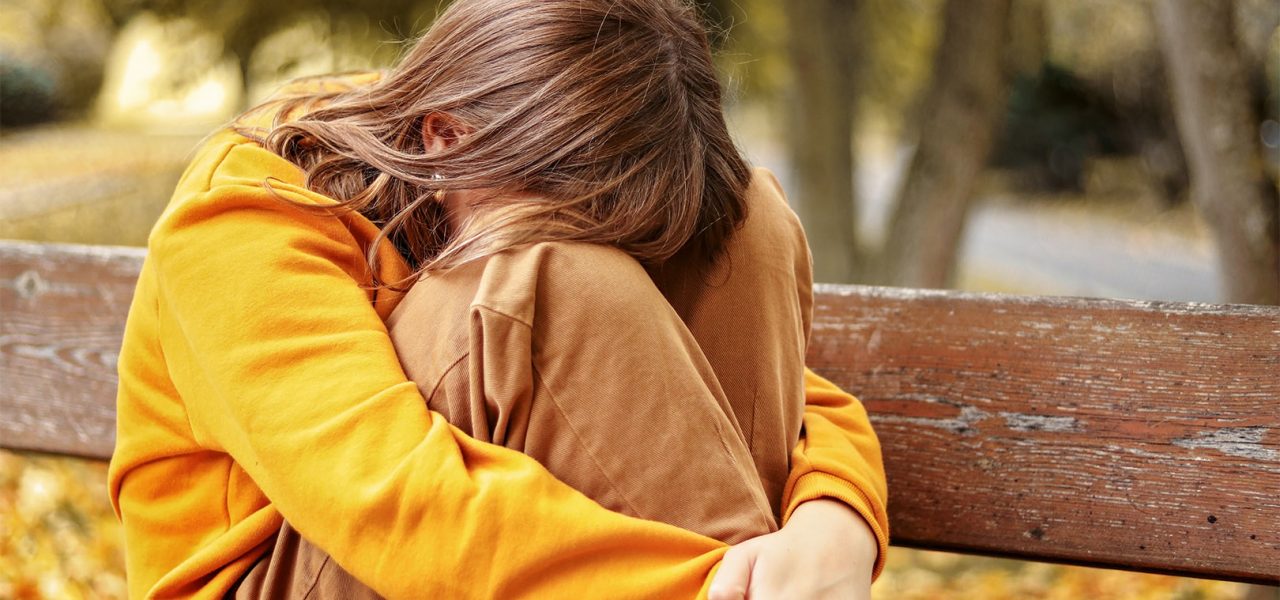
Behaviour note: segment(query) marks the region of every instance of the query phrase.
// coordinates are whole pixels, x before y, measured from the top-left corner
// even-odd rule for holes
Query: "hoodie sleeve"
[[[872,428],[867,412],[856,398],[811,371],[805,370],[805,389],[804,434],[792,454],[792,466],[784,493],[784,524],[798,505],[813,499],[828,498],[839,500],[847,504],[867,521],[877,540],[879,550],[873,570],[873,581],[882,572],[888,550],[889,528],[887,509],[887,485],[878,438]]]
[[[437,597],[567,597],[604,589],[609,597],[693,597],[704,590],[726,547],[717,541],[670,526],[614,514],[554,478],[534,460],[518,452],[474,441],[425,408],[423,397],[402,371],[384,325],[358,282],[369,281],[361,246],[338,217],[290,205],[259,185],[226,184],[173,204],[154,231],[149,245],[158,284],[161,343],[175,388],[184,399],[195,438],[209,450],[227,453],[244,468],[286,520],[358,578],[388,598]],[[286,197],[303,195],[283,185],[276,190]]]

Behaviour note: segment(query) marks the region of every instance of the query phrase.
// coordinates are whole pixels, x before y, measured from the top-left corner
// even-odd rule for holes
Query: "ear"
[[[424,117],[422,125],[422,136],[425,152],[430,153],[439,153],[450,147],[470,133],[469,129],[464,126],[452,117],[442,112],[433,112]]]

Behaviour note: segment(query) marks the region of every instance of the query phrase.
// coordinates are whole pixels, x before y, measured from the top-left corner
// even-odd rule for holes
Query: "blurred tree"
[[[1020,75],[1033,75],[1039,72],[1042,66],[1047,62],[1048,52],[1047,16],[1043,0],[1015,0],[1011,5],[1009,15],[1007,61],[1012,70]]]
[[[957,251],[976,180],[986,162],[998,127],[1005,112],[1009,71],[1004,58],[1009,42],[1011,0],[948,0],[944,10],[942,39],[935,55],[932,84],[921,110],[920,139],[891,218],[881,265],[881,279],[896,285],[919,287],[947,287],[954,275]]]
[[[5,94],[20,94],[27,101],[11,98],[5,102],[25,102],[6,106],[0,103],[6,125],[29,124],[59,118],[76,117],[92,105],[102,81],[104,58],[114,36],[114,29],[97,0],[7,0],[0,3],[0,54],[3,60]],[[36,104],[25,104],[36,90],[32,85],[41,86],[38,93],[47,95]],[[25,111],[26,118],[18,120],[14,111]]]
[[[856,30],[859,40],[855,74],[858,82],[857,137],[879,133],[914,140],[919,132],[919,114],[924,93],[930,83],[931,59],[937,47],[943,2],[939,0],[862,0],[856,15]]]
[[[55,113],[56,101],[56,92],[52,77],[46,72],[25,63],[15,57],[0,52],[0,127],[10,127],[34,124],[52,119]]]
[[[1041,109],[1048,114],[1024,114],[1031,121],[1030,134],[1060,132],[1062,136],[1043,139],[1054,151],[1048,171],[1050,183],[1083,191],[1095,158],[1103,155],[1140,157],[1141,170],[1127,171],[1138,186],[1149,186],[1154,206],[1170,207],[1184,198],[1188,183],[1185,160],[1176,131],[1165,70],[1151,13],[1151,2],[1144,0],[1078,0],[1047,4],[1050,50],[1048,60],[1068,77],[1054,77],[1075,100],[1061,96],[1062,103]]]
[[[379,31],[389,32],[397,41],[414,38],[450,0],[363,0],[357,4],[344,0],[279,0],[268,2],[253,0],[101,0],[118,29],[140,13],[149,12],[163,19],[187,18],[197,23],[223,40],[224,52],[235,59],[240,68],[242,80],[246,86],[252,85],[255,74],[252,56],[260,42],[272,34],[302,21],[318,18],[330,27],[329,41],[337,37],[332,33],[348,24],[372,25]],[[697,4],[714,32],[724,32],[739,12],[730,0],[702,0]],[[367,40],[370,52],[384,40]],[[718,44],[724,42],[724,34],[716,33],[712,40]]]
[[[1171,206],[1185,195],[1186,167],[1178,141],[1167,92],[1168,88],[1147,1],[1078,0],[1070,3],[1054,3],[1041,7],[1039,35],[1033,33],[1023,3],[1014,2],[1011,57],[1020,66],[1010,92],[1009,110],[992,158],[995,166],[1017,169],[1015,181],[1029,191],[1057,190],[1084,196],[1108,177],[1098,158],[1140,157],[1141,168],[1124,171],[1131,177],[1129,191],[1146,189],[1152,193],[1141,197],[1156,206]],[[1033,65],[1022,47],[1038,36],[1040,65]],[[1103,181],[1104,185],[1117,185],[1116,181]]]
[[[789,155],[795,175],[794,183],[799,215],[808,231],[814,257],[815,277],[818,281],[845,282],[854,280],[859,274],[861,261],[855,223],[853,132],[856,94],[854,62],[857,55],[855,25],[856,0],[807,0],[787,3],[788,53],[794,79],[789,100],[787,140]]]
[[[1229,0],[1160,0],[1153,7],[1170,78],[1178,127],[1191,169],[1192,200],[1214,233],[1229,301],[1262,304],[1280,304],[1280,200],[1275,187],[1266,177],[1258,141],[1259,124],[1251,95],[1245,61],[1237,46],[1233,3]]]
[[[219,36],[224,41],[224,51],[235,58],[246,84],[250,81],[251,56],[258,43],[270,34],[301,19],[320,12],[330,24],[354,19],[378,24],[384,27],[398,26],[399,22],[409,22],[414,25],[409,32],[398,32],[402,38],[416,34],[420,20],[428,20],[444,4],[446,0],[363,0],[356,4],[343,0],[279,0],[268,2],[252,0],[103,0],[108,12],[119,27],[138,14],[151,12],[163,19],[189,18]]]

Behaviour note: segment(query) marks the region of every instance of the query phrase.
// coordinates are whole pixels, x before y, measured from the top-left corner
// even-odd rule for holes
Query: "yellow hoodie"
[[[128,320],[119,365],[117,446],[110,467],[110,496],[124,529],[130,597],[221,597],[269,546],[283,518],[360,580],[388,598],[459,597],[568,597],[606,590],[610,598],[702,596],[727,546],[685,530],[610,512],[551,476],[534,460],[520,453],[471,439],[425,408],[424,399],[402,371],[383,323],[400,298],[360,287],[371,281],[363,252],[378,230],[358,214],[337,215],[300,209],[270,194],[317,206],[334,202],[306,189],[300,169],[248,139],[226,130],[212,137],[198,152],[153,231]],[[812,373],[806,373],[805,437],[793,453],[784,517],[802,502],[824,496],[846,502],[867,520],[880,542],[879,574],[887,546],[886,486],[879,446],[863,408],[854,398]],[[409,269],[392,246],[380,246],[383,281],[402,279]]]

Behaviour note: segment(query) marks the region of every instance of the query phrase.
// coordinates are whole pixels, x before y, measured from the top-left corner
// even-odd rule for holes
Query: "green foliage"
[[[30,87],[32,81],[23,74],[12,74],[19,80],[10,82],[13,86],[12,93],[44,92],[41,88],[48,87],[56,101],[37,111],[40,121],[52,118],[55,103],[59,117],[74,117],[88,108],[96,97],[102,79],[103,59],[112,40],[112,30],[97,0],[8,0],[0,3],[0,60],[6,71],[34,69],[45,82],[36,83],[37,88]],[[30,114],[30,106],[21,105],[22,112]],[[17,98],[6,98],[6,101],[18,102]]]
[[[1035,177],[1037,183],[1053,188],[1079,191],[1082,187],[1085,160],[1092,155],[1115,154],[1123,149],[1118,116],[1069,71],[1053,64],[1045,64],[1040,72],[1032,76],[1020,76],[1012,86],[1006,120],[992,159],[995,165],[1022,169]]]
[[[23,62],[13,57],[0,54],[0,128],[29,125],[53,120],[57,115],[57,102],[53,77],[48,72]]]
[[[882,122],[890,131],[909,130],[914,119],[915,107],[931,79],[933,55],[941,34],[940,20],[942,0],[865,0],[861,8],[858,25],[863,37],[860,110],[863,122]]]

